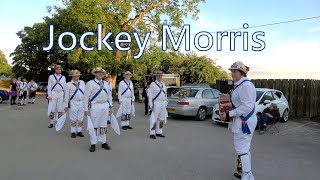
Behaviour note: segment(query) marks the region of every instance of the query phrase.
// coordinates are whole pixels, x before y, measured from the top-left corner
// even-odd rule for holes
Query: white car
[[[256,88],[256,92],[257,96],[256,100],[255,113],[261,113],[263,112],[265,108],[269,107],[271,103],[272,103],[276,104],[279,109],[279,112],[282,119],[282,122],[287,122],[289,117],[289,105],[287,100],[281,91],[276,90],[274,89],[260,88]],[[213,112],[212,119],[213,121],[218,122],[225,123],[225,122],[220,120],[219,117],[219,106],[217,103],[213,108]]]

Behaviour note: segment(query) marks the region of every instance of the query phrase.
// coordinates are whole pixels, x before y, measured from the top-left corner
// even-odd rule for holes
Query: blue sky
[[[234,52],[226,50],[218,53],[215,49],[205,52],[196,52],[199,54],[203,54],[217,60],[217,64],[226,69],[235,61],[241,60],[246,64],[251,67],[252,71],[248,75],[253,78],[311,78],[320,79],[320,73],[317,72],[320,65],[320,18],[311,20],[273,26],[250,29],[249,33],[256,31],[265,31],[265,35],[266,49],[261,52],[243,52],[240,48]],[[188,18],[184,22],[191,25],[191,33],[194,34],[201,31],[207,31],[211,32],[238,28],[242,27],[242,23],[247,23],[252,26],[317,16],[320,16],[320,0],[286,0],[278,1],[274,0],[262,1],[247,0],[245,1],[233,0],[225,1],[207,0],[206,4],[201,4],[200,9],[199,20],[195,21]],[[0,49],[4,51],[10,61],[9,55],[20,42],[15,33],[20,30],[25,26],[31,26],[33,23],[41,21],[44,16],[48,15],[45,7],[57,4],[56,0],[1,0],[0,5]]]

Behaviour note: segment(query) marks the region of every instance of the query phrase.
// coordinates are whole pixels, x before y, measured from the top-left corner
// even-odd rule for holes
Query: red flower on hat
[[[244,67],[246,67],[246,71],[249,72],[250,70],[251,69],[247,66]]]

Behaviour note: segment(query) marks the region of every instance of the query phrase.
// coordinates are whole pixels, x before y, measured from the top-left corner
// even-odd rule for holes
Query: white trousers
[[[153,112],[155,119],[156,123],[150,126],[150,127],[154,127],[150,129],[150,135],[161,134],[163,133],[163,127],[165,123],[165,119],[167,118],[167,109],[166,111],[167,102],[165,101],[157,101],[157,99],[154,103],[153,107],[154,111]],[[152,123],[151,121],[150,123]]]
[[[64,110],[64,92],[58,92],[52,91],[52,98],[51,96],[52,100],[51,101],[52,105],[51,112],[55,113],[56,112],[63,112]]]
[[[83,101],[77,101],[71,100],[70,105],[69,113],[69,117],[71,121],[70,125],[71,127],[71,133],[82,132],[83,121],[84,115]]]
[[[52,97],[51,104],[51,113],[56,114],[57,112],[61,114],[62,114],[63,111],[64,113],[64,93],[63,91],[59,92],[55,91],[52,91],[52,94],[51,99]],[[51,124],[53,124],[54,119],[51,119]]]
[[[251,142],[253,135],[254,131],[250,131],[253,133],[249,134],[245,134],[241,131],[237,133],[234,133],[234,145],[236,153],[240,156],[241,161],[242,165],[242,180],[254,180],[254,178],[251,169],[251,156],[250,152]]]
[[[121,118],[121,126],[129,126],[131,117],[132,106],[132,102],[131,97],[125,97],[127,98],[123,98],[121,103],[122,107]]]
[[[90,110],[92,123],[95,130],[96,136],[96,138],[90,136],[90,140],[91,144],[96,144],[99,142],[101,142],[103,144],[107,142],[106,135],[107,122],[109,118],[109,103],[105,103],[101,104],[91,104],[91,108]]]

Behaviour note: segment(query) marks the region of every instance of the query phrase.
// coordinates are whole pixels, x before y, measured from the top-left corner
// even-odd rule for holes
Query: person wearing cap
[[[130,71],[126,71],[124,74],[124,78],[126,78],[119,83],[118,92],[118,98],[120,106],[117,114],[119,115],[117,116],[121,116],[121,125],[123,130],[132,129],[129,122],[130,122],[131,116],[135,115],[134,114],[134,103],[135,99],[134,92],[133,84],[131,80],[132,76],[132,74]]]
[[[244,180],[253,180],[254,178],[251,169],[251,156],[250,151],[251,143],[255,128],[257,124],[257,118],[255,112],[256,92],[254,84],[247,78],[247,74],[250,68],[246,66],[240,61],[233,64],[229,69],[231,73],[234,83],[234,88],[231,95],[230,101],[232,102],[227,104],[233,110],[226,112],[220,113],[220,117],[223,121],[230,116],[233,120],[229,123],[229,127],[234,134],[234,144],[235,150],[238,156],[238,164],[237,168],[238,172],[233,174],[238,178]]]
[[[37,82],[36,84],[33,78],[31,81],[31,82],[28,83],[29,89],[29,103],[30,103],[34,104],[36,95],[36,92],[38,88]]]
[[[150,138],[152,139],[156,139],[156,135],[158,137],[164,138],[163,131],[164,124],[166,123],[168,115],[166,108],[167,104],[167,89],[164,82],[162,82],[163,71],[159,71],[154,75],[156,76],[156,80],[150,84],[149,93],[148,91],[149,99],[149,106],[152,112],[150,118]]]
[[[26,105],[27,103],[27,98],[26,98],[28,93],[29,87],[26,79],[24,78],[22,82],[20,83],[19,90],[19,98],[20,102],[19,105]]]
[[[269,107],[265,108],[261,115],[260,122],[260,130],[259,134],[261,135],[265,133],[264,132],[266,128],[268,123],[273,121],[274,120],[276,119],[274,118],[280,117],[279,111],[276,104],[272,103],[271,103]]]
[[[50,106],[49,112],[50,124],[48,128],[52,128],[53,126],[54,120],[61,117],[64,111],[64,99],[66,83],[66,78],[61,73],[62,69],[60,65],[55,65],[54,70],[55,68],[55,73],[49,76],[48,81],[48,92],[49,108]],[[56,113],[58,113],[58,117],[54,118]]]
[[[108,90],[109,88],[107,83],[103,79],[105,75],[106,71],[100,67],[98,67],[92,70],[92,74],[95,75],[95,79],[91,80],[86,84],[84,96],[84,101],[85,115],[90,117],[92,122],[95,134],[94,136],[90,134],[90,139],[91,145],[89,151],[93,153],[96,149],[96,144],[101,141],[102,145],[102,148],[107,150],[111,149],[107,142],[106,136],[107,130],[107,122],[111,113],[113,113],[112,95]]]
[[[70,76],[72,77],[71,81],[67,83],[65,93],[65,112],[69,112],[69,117],[71,121],[70,124],[71,130],[70,128],[71,134],[71,138],[76,138],[76,136],[83,137],[84,137],[83,133],[82,132],[83,123],[84,111],[84,98],[85,84],[83,80],[79,80],[81,75],[80,71],[76,70],[72,70],[69,75]]]

